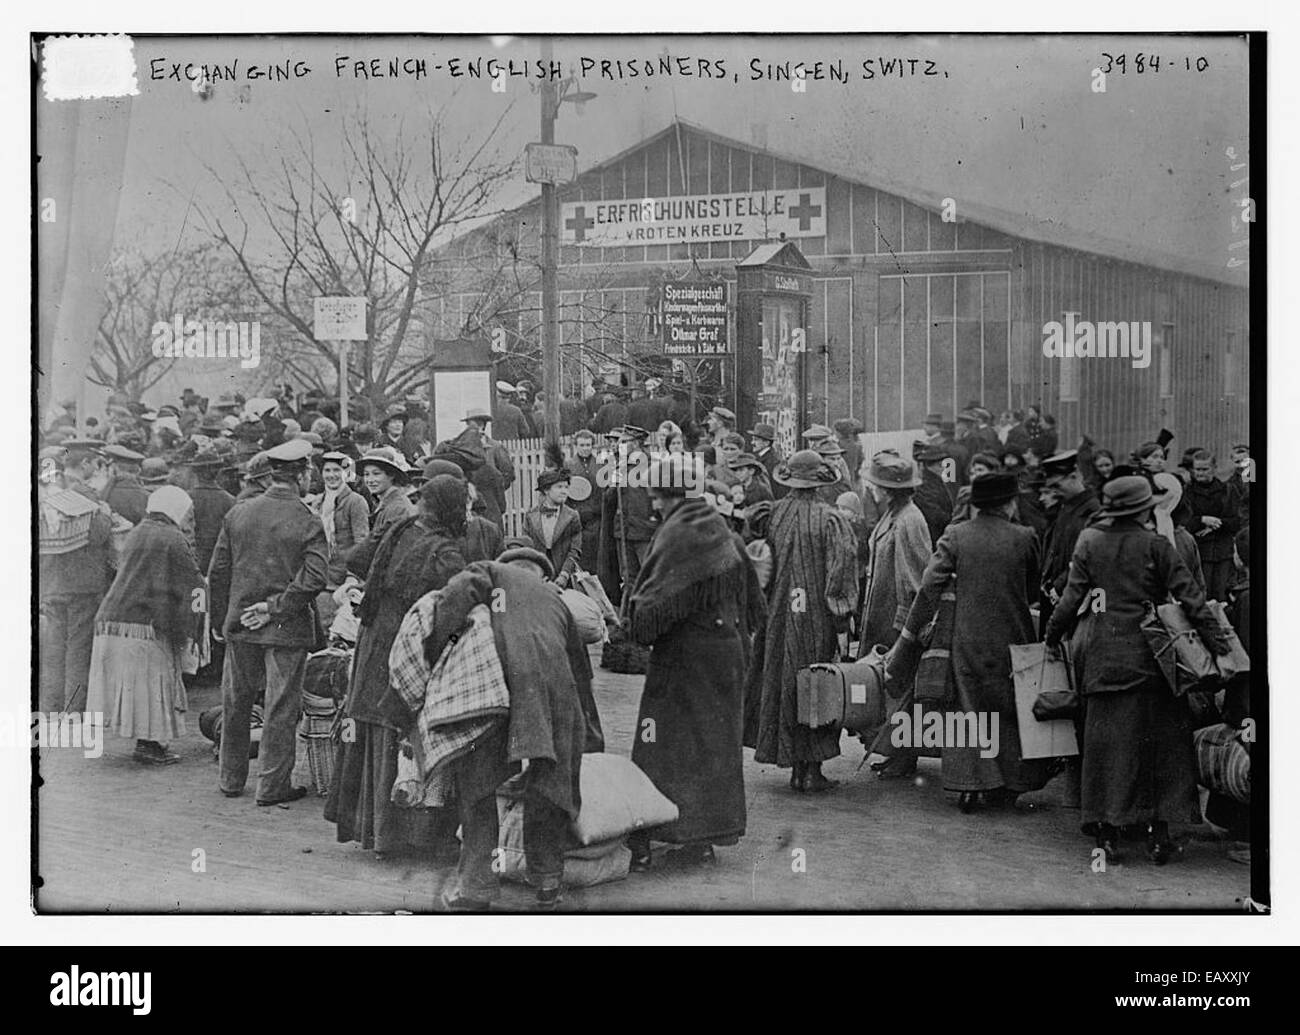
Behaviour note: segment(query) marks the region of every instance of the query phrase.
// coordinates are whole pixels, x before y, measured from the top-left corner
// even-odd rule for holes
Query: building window
[[[1159,393],[1161,399],[1168,399],[1173,397],[1174,325],[1169,323],[1161,324],[1162,328],[1159,356]]]

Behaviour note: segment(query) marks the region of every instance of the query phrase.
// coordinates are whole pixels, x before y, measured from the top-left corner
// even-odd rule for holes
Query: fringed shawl
[[[632,593],[628,613],[631,636],[639,643],[651,644],[694,613],[715,607],[720,601],[745,599],[748,562],[739,549],[725,520],[703,499],[689,499],[678,506],[657,531]]]

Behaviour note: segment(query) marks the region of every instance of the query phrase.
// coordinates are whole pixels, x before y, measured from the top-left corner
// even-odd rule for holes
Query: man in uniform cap
[[[138,524],[144,519],[149,492],[140,481],[140,470],[145,458],[142,454],[119,444],[112,444],[105,447],[104,454],[111,464],[111,474],[102,496],[112,511],[134,524]]]
[[[1063,594],[1068,580],[1070,561],[1080,533],[1091,523],[1101,509],[1099,500],[1088,488],[1078,467],[1076,450],[1068,450],[1044,459],[1041,464],[1045,489],[1055,494],[1060,500],[1055,519],[1046,531],[1041,568],[1042,599],[1040,617],[1040,635],[1044,630],[1052,609]]]
[[[307,480],[311,445],[296,438],[267,451],[273,485],[262,495],[229,510],[223,522],[208,572],[211,609],[226,645],[223,679],[219,788],[228,797],[240,796],[247,781],[251,708],[259,693],[265,693],[263,734],[259,752],[260,769],[256,798],[260,806],[301,799],[307,789],[290,785],[295,758],[295,738],[307,652],[316,644],[317,628],[311,601],[327,586],[328,552],[323,525],[300,498]]]
[[[114,577],[115,556],[112,544],[112,513],[89,483],[99,474],[102,444],[96,440],[70,439],[64,443],[63,489],[53,482],[42,482],[39,487],[39,516],[40,706],[46,712],[75,711],[85,706],[96,612]]]
[[[655,527],[648,488],[643,484],[629,485],[630,474],[648,469],[649,459],[643,447],[650,432],[635,425],[625,425],[621,428],[615,461],[602,502],[602,533],[598,556],[598,574],[610,600],[618,606],[623,592],[631,588],[647,553]]]

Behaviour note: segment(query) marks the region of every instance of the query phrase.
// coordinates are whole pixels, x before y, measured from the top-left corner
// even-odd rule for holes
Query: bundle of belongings
[[[571,887],[589,887],[626,878],[632,855],[626,843],[627,835],[637,830],[648,829],[677,820],[679,809],[655,787],[647,775],[629,759],[608,753],[584,753],[580,772],[581,806],[577,820],[569,826],[569,844],[564,851],[564,885]],[[506,782],[498,792],[499,850],[503,878],[521,883],[526,880],[526,858],[523,847],[523,820],[526,804],[519,789],[520,776]]]
[[[389,655],[391,687],[408,700],[423,700],[414,735],[404,739],[399,753],[397,775],[391,796],[394,803],[406,807],[443,807],[452,803],[446,764],[467,752],[500,719],[509,715],[509,692],[496,650],[488,607],[479,603],[469,613],[469,624],[459,638],[448,644],[431,668],[422,646],[433,630],[437,593],[429,593],[416,602],[405,616]]]
[[[313,788],[318,796],[327,797],[333,780],[336,735],[339,731],[342,705],[347,693],[353,654],[351,649],[335,646],[307,655],[302,696],[302,711],[297,730],[297,748],[292,780],[293,785]]]

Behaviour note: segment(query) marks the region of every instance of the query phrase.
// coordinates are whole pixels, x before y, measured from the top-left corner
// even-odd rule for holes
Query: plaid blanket
[[[389,655],[390,686],[417,716],[411,735],[414,755],[427,782],[440,767],[463,754],[500,719],[509,716],[509,694],[493,636],[490,613],[484,604],[470,610],[468,623],[458,638],[453,639],[430,668],[423,646],[434,627],[440,591],[430,592],[415,603],[403,619]]]

